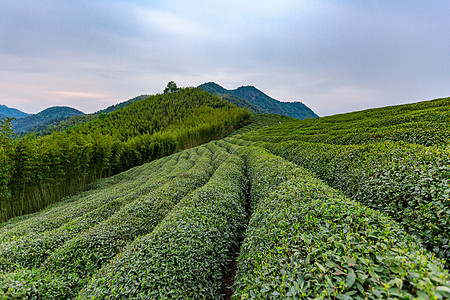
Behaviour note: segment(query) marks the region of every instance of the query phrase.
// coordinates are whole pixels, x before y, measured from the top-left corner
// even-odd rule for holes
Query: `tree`
[[[10,143],[13,137],[14,137],[14,133],[11,127],[11,123],[14,119],[15,118],[3,117],[5,118],[0,118],[0,145],[3,146]]]
[[[0,222],[7,220],[8,214],[8,207],[9,199],[11,195],[10,191],[8,187],[12,177],[12,171],[13,139],[14,133],[11,127],[11,121],[14,119],[6,117],[7,118],[0,118]]]
[[[174,81],[170,81],[167,85],[165,89],[164,88],[164,93],[173,93],[178,92],[179,89]]]

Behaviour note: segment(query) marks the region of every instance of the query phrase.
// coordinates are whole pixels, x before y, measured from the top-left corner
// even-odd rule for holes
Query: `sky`
[[[291,0],[237,0],[221,1],[209,0],[173,1],[40,0],[0,0],[0,103],[30,113],[36,113],[50,106],[67,105],[89,113],[143,94],[161,93],[169,81],[175,81],[179,87],[194,86],[213,81],[228,89],[234,89],[240,86],[252,85],[279,101],[301,101],[321,116],[330,115],[376,107],[414,102],[450,96],[450,0],[406,0],[388,1],[366,0]]]

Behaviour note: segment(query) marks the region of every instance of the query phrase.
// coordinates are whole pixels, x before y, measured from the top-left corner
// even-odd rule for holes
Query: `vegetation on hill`
[[[450,127],[448,115],[450,108],[450,97],[412,104],[388,107],[310,120],[285,122],[280,126],[273,126],[245,134],[239,138],[254,142],[289,160],[307,168],[330,185],[341,190],[354,199],[369,206],[386,212],[419,238],[426,247],[443,258],[450,259],[450,201],[449,179],[450,165],[449,139]]]
[[[20,134],[25,131],[31,128],[51,122],[56,120],[60,120],[72,116],[81,115],[84,113],[71,107],[59,106],[55,106],[46,109],[36,114],[32,115],[19,119],[14,120],[11,124],[12,124],[12,128],[16,134]]]
[[[288,124],[284,123],[282,127],[273,127],[266,129],[262,135],[257,135],[255,140],[264,140],[275,142],[292,140],[314,142],[322,142],[332,144],[356,144],[387,141],[401,141],[429,146],[436,145],[447,145],[450,140],[450,97],[409,104],[379,108],[306,120],[299,122],[294,120]]]
[[[181,89],[174,93],[155,95],[108,114],[101,114],[98,119],[68,129],[64,132],[58,132],[36,139],[30,136],[8,141],[9,150],[0,152],[6,164],[2,166],[5,170],[0,181],[2,194],[1,211],[1,219],[6,220],[11,217],[39,210],[47,205],[58,201],[64,196],[72,193],[95,179],[115,174],[146,162],[223,136],[244,124],[249,116],[248,112],[199,89]]]
[[[229,286],[224,285],[233,257],[238,256],[233,299],[331,299],[430,298],[443,299],[450,296],[450,276],[440,260],[424,249],[397,223],[380,211],[373,210],[347,198],[340,192],[331,188],[305,170],[261,148],[237,146],[235,138],[227,138],[174,154],[97,182],[89,191],[70,197],[39,212],[0,224],[0,298],[74,299],[133,298],[221,299]]]
[[[404,229],[382,212],[373,210],[345,197],[338,191],[331,188],[305,170],[260,148],[232,147],[232,152],[240,153],[246,160],[251,188],[250,203],[253,211],[240,252],[234,286],[233,299],[387,299],[392,298],[411,299],[417,297],[444,297],[450,286],[449,275],[440,262],[434,258],[432,254],[420,248],[414,236],[407,234]]]
[[[168,86],[167,92],[135,103],[124,109],[104,115],[96,121],[36,140],[42,142],[53,137],[64,144],[69,138],[86,139],[91,132],[93,148],[81,143],[66,149],[97,149],[93,167],[106,173],[121,170],[117,161],[142,158],[154,145],[156,136],[164,157],[116,175],[93,182],[82,192],[35,213],[13,218],[0,224],[0,298],[13,299],[358,299],[450,299],[450,280],[448,254],[450,155],[447,141],[440,132],[448,130],[449,98],[303,121],[280,115],[251,115],[250,124],[221,139],[171,154],[173,144],[180,149],[192,144],[192,139],[183,140],[185,129],[201,124],[201,129],[190,132],[197,140],[205,129],[209,137],[229,123],[209,123],[220,118],[241,122],[249,116],[245,111],[198,89],[180,89]],[[0,156],[2,172],[1,183],[9,178],[2,176],[12,169],[18,142],[26,145],[27,139],[13,140],[8,118],[0,123]],[[148,131],[140,132],[140,118],[149,122]],[[417,131],[401,134],[403,122]],[[63,148],[60,161],[74,156]],[[160,113],[157,121],[148,111]],[[7,186],[1,185],[0,192],[8,193]],[[432,130],[422,133],[430,125]],[[335,132],[346,132],[344,137]],[[106,168],[99,168],[106,161]]]
[[[246,108],[251,112],[257,114],[263,114],[268,113],[256,105],[255,105],[246,100],[236,96],[225,94],[218,94],[219,97],[229,102],[234,104],[238,107]]]
[[[213,82],[209,82],[199,86],[201,89],[216,95],[230,95],[244,99],[253,105],[258,107],[267,113],[283,115],[299,119],[315,118],[318,117],[313,111],[301,102],[282,102],[274,99],[268,96],[253,86],[240,87],[234,90],[228,90]]]
[[[29,134],[35,135],[39,137],[52,134],[54,132],[61,132],[65,131],[69,128],[87,123],[94,120],[98,118],[99,114],[84,114],[68,117],[52,120],[41,125],[36,126],[28,129],[22,132],[21,135],[22,136]]]
[[[113,105],[110,106],[105,109],[100,110],[94,113],[97,115],[104,113],[109,113],[117,110],[121,108],[124,108],[129,105],[137,101],[145,99],[151,96],[149,95],[142,95],[135,97],[126,101]]]
[[[19,110],[14,108],[10,108],[4,105],[1,105],[0,103],[0,117],[4,118],[7,117],[19,119],[22,118],[29,116],[30,115]]]
[[[109,113],[114,111],[125,107],[135,102],[150,97],[147,95],[141,95],[128,100],[98,111],[94,113],[90,114],[83,114],[71,116],[67,116],[56,119],[53,119],[42,124],[31,127],[21,132],[20,135],[23,136],[32,133],[37,135],[35,136],[43,136],[48,135],[55,131],[64,131],[68,128],[87,123],[96,119],[102,114]]]

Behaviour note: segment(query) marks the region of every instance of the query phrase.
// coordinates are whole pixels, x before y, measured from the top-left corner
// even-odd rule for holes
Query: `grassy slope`
[[[403,105],[379,108],[306,120],[300,122],[295,120],[280,127],[273,127],[258,134],[254,139],[275,142],[292,140],[338,144],[355,144],[386,140],[401,141],[426,145],[449,144],[450,130],[450,97],[433,100]]]

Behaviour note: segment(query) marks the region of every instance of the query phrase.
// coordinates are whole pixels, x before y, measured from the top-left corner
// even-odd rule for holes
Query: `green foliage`
[[[17,236],[19,226],[15,225],[15,230],[8,230],[2,237],[4,241],[0,254],[0,269],[8,274],[0,280],[8,282],[20,274],[26,278],[17,289],[9,288],[8,293],[18,296],[23,288],[32,291],[30,296],[50,298],[72,297],[85,285],[92,274],[100,267],[105,264],[138,236],[148,234],[159,223],[178,201],[197,188],[205,184],[211,175],[212,152],[207,148],[203,147],[189,150],[173,157],[162,164],[152,164],[152,167],[134,175],[131,181],[121,180],[107,189],[102,188],[79,199],[77,203],[88,201],[93,204],[101,203],[100,199],[107,196],[108,202],[96,208],[92,207],[81,216],[54,230],[47,226],[45,231],[39,232],[36,227],[25,237]],[[45,223],[50,225],[55,224],[56,210],[52,214],[48,214]],[[47,287],[57,280],[59,288],[56,293],[47,291]],[[73,209],[68,210],[73,203],[69,202],[63,213],[71,215]],[[30,279],[33,274],[41,274],[45,279]],[[216,161],[222,159],[216,155]]]
[[[46,109],[36,114],[25,117],[20,119],[16,119],[12,124],[12,128],[17,135],[24,135],[24,133],[32,132],[30,130],[39,126],[54,122],[57,123],[62,120],[72,116],[83,115],[81,111],[68,107],[62,107],[54,106]]]
[[[167,85],[165,89],[164,88],[164,93],[174,93],[178,91],[179,89],[174,81],[170,81]]]
[[[12,217],[39,210],[47,205],[60,200],[63,196],[72,194],[80,188],[95,179],[115,174],[141,164],[208,141],[212,139],[217,139],[245,124],[249,113],[199,89],[188,88],[178,90],[178,92],[152,96],[140,101],[136,101],[123,109],[114,111],[88,123],[73,127],[63,132],[55,132],[51,135],[38,138],[27,136],[16,140],[9,158],[12,162],[12,178],[7,184],[8,197],[2,203],[2,211],[7,212],[0,217],[4,221]]]
[[[318,142],[321,138],[329,142],[334,139],[333,132],[309,132],[315,142],[307,142],[298,137],[308,135],[308,131],[290,118],[273,115],[253,115],[249,126],[222,140],[191,148],[197,143],[220,137],[245,122],[245,113],[216,98],[195,103],[197,89],[182,89],[177,92],[154,96],[154,106],[147,104],[168,119],[154,120],[138,102],[92,123],[39,139],[28,136],[19,140],[10,139],[8,123],[4,121],[1,158],[6,162],[8,187],[15,187],[11,194],[18,199],[30,199],[29,187],[40,182],[38,193],[51,195],[57,185],[62,190],[76,184],[85,186],[85,191],[54,204],[36,213],[13,218],[0,224],[0,298],[61,299],[71,298],[220,299],[225,285],[224,277],[239,245],[233,299],[448,299],[450,295],[450,276],[444,261],[435,256],[448,256],[449,175],[450,153],[446,144],[429,146],[390,140],[390,124],[381,125],[385,139],[377,142],[339,145]],[[160,129],[152,133],[138,133],[131,131],[137,115]],[[90,183],[92,174],[105,176],[159,155],[169,155],[122,173]],[[181,104],[189,97],[193,106],[172,111],[169,98]],[[426,119],[443,103],[436,100],[422,116]],[[427,105],[399,108],[413,116]],[[346,128],[357,135],[359,130]]]
[[[371,209],[347,198],[296,165],[271,154],[264,148],[237,147],[234,143],[247,143],[236,136],[177,153],[91,184],[89,190],[66,199],[34,214],[12,219],[0,225],[0,298],[75,298],[170,298],[213,299],[220,298],[231,249],[235,247],[246,223],[244,204],[249,179],[251,186],[249,198],[252,214],[239,255],[234,299],[261,298],[300,298],[375,299],[393,297],[409,299],[426,295],[434,299],[448,298],[449,275],[439,260],[419,246],[415,238],[382,212]]]
[[[376,299],[394,297],[405,299],[421,298],[425,295],[441,299],[448,297],[450,275],[445,270],[441,262],[419,247],[413,236],[409,235],[396,223],[380,212],[372,210],[356,202],[350,200],[310,175],[310,173],[259,148],[240,148],[234,147],[234,151],[244,156],[248,164],[248,172],[252,188],[251,193],[254,209],[241,250],[235,284],[236,289],[233,299]]]
[[[446,149],[401,143],[388,142],[363,145],[333,145],[291,141],[280,143],[266,143],[262,145],[276,154],[307,168],[330,185],[343,191],[350,197],[375,209],[379,209],[389,214],[412,233],[420,237],[420,241],[429,249],[433,251],[443,258],[450,259],[450,250],[448,244],[450,237],[448,227],[450,223],[449,188],[449,176],[450,152]]]
[[[4,215],[7,213],[6,208],[7,203],[6,202],[10,195],[10,191],[8,188],[10,182],[12,178],[12,174],[13,168],[12,164],[13,144],[13,140],[12,140],[14,133],[11,127],[12,118],[4,117],[6,118],[0,118],[0,215]]]
[[[6,117],[2,117],[1,119],[0,117],[0,145],[4,147],[11,143],[10,142],[14,135],[14,133],[11,126],[11,122],[15,119]]]
[[[38,136],[42,136],[49,135],[53,132],[64,131],[70,132],[72,127],[84,124],[94,120],[100,117],[100,115],[109,113],[123,108],[135,102],[150,97],[147,95],[141,95],[128,100],[98,111],[92,114],[86,114],[71,116],[69,117],[65,116],[57,119],[53,119],[44,123],[43,124],[28,128],[27,130],[22,131],[20,135],[23,136],[30,133],[34,133]]]
[[[238,229],[242,225],[245,215],[243,205],[244,197],[243,193],[246,182],[244,175],[244,162],[234,155],[227,155],[228,157],[218,168],[207,184],[184,198],[156,228],[151,234],[138,239],[95,275],[89,285],[79,295],[79,299],[88,298],[108,297],[121,298],[159,298],[210,299],[219,297],[219,293],[224,269],[227,264],[228,256],[228,250],[236,242]]]
[[[419,103],[382,108],[310,120],[285,122],[280,126],[275,126],[237,136],[241,144],[254,142],[289,160],[307,168],[330,185],[343,191],[350,197],[373,208],[386,212],[404,226],[409,232],[418,236],[426,248],[448,260],[450,256],[450,231],[448,230],[450,222],[449,186],[450,174],[448,166],[450,165],[450,153],[448,149],[449,136],[448,111],[450,107],[450,98],[443,98]]]
[[[263,141],[277,142],[293,140],[299,141],[335,144],[355,144],[390,141],[402,141],[430,146],[435,145],[445,145],[449,143],[450,131],[449,123],[450,117],[450,98],[444,98],[410,104],[372,109],[368,110],[299,121],[296,120],[288,123],[283,123],[282,127],[270,127],[261,132],[255,132],[245,138],[257,141]]]

